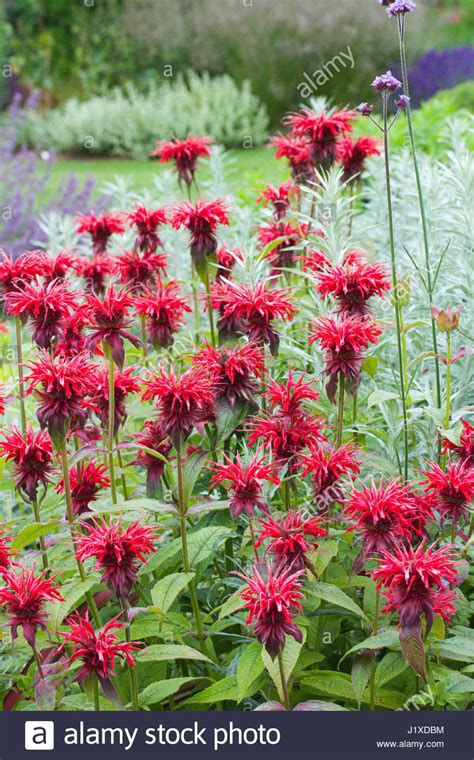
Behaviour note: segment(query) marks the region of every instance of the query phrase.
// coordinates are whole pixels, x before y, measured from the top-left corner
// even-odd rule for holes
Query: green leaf
[[[247,405],[237,404],[232,406],[224,400],[219,400],[216,411],[216,424],[219,435],[219,443],[227,440],[245,416]]]
[[[302,685],[321,693],[356,702],[358,701],[354,693],[350,676],[346,674],[333,671],[317,671],[302,681]],[[404,696],[395,691],[385,690],[378,690],[376,693],[376,704],[388,708],[394,709],[402,707],[404,700]],[[370,697],[369,689],[366,689],[362,697],[361,701],[365,703],[370,703]]]
[[[186,700],[186,706],[190,704],[202,704],[215,703],[226,700],[237,701],[238,697],[237,690],[237,675],[231,675],[213,684],[207,688],[191,697],[190,699]]]
[[[194,573],[175,573],[169,575],[157,582],[151,592],[151,596],[154,605],[164,616],[177,597],[194,577]]]
[[[395,647],[399,648],[399,634],[397,628],[392,628],[374,636],[370,637],[352,647],[344,656],[341,661],[354,652],[364,649],[377,649],[387,647]]]
[[[249,690],[256,679],[264,669],[265,665],[262,656],[262,646],[257,640],[251,644],[246,646],[238,662],[237,669],[238,699],[239,702],[246,697],[252,695]]]
[[[368,618],[363,611],[346,593],[336,586],[328,583],[317,582],[309,586],[310,593],[330,603],[348,610],[354,613],[368,622]]]
[[[374,356],[369,356],[364,359],[361,366],[362,370],[368,374],[372,379],[374,378],[378,367],[379,361],[378,357]]]
[[[221,607],[219,612],[218,621],[228,616],[237,612],[243,608],[244,602],[238,594],[231,594]]]
[[[52,603],[48,603],[46,607],[49,617],[51,629],[54,630],[58,629],[64,619],[82,600],[86,592],[90,590],[94,585],[94,580],[78,581],[74,581],[64,585],[61,589],[61,594],[64,601],[60,601]]]
[[[59,520],[54,520],[47,523],[31,523],[20,530],[18,534],[12,543],[12,548],[18,549],[23,548],[28,545],[35,542],[40,537],[58,528],[59,524]]]
[[[365,654],[361,654],[356,656],[353,660],[351,674],[352,687],[360,709],[362,699],[371,674],[371,669],[373,661],[373,657]]]
[[[369,396],[367,400],[367,407],[370,408],[378,404],[385,403],[386,401],[390,401],[399,399],[399,395],[395,392],[385,391],[381,389],[375,389]]]
[[[209,451],[201,450],[193,453],[188,459],[183,468],[184,498],[187,504],[192,495],[195,484],[204,466],[209,455]]]
[[[337,540],[328,540],[321,544],[316,552],[310,556],[317,575],[320,577],[330,562],[338,553],[339,546]]]
[[[288,681],[295,667],[306,637],[303,632],[303,640],[300,644],[292,637],[287,635],[285,638],[285,644],[282,653],[283,667],[286,680]],[[278,658],[273,659],[264,648],[262,652],[263,661],[277,689],[280,698],[282,702],[284,701],[283,687],[281,679]]]
[[[203,528],[193,533],[188,536],[188,551],[190,564],[194,566],[212,556],[214,556],[220,545],[231,535],[232,531],[227,528],[220,526]]]
[[[183,677],[179,678],[174,678],[154,683],[145,688],[139,695],[139,701],[142,706],[158,703],[177,692],[183,685],[197,680],[196,677]]]
[[[375,676],[375,682],[377,687],[381,687],[401,674],[406,669],[407,664],[402,654],[398,652],[388,652],[381,660],[378,664]]]
[[[111,501],[103,499],[94,504],[94,512],[100,513],[117,512],[124,513],[128,511],[132,511],[148,513],[161,513],[166,512],[176,514],[177,511],[173,504],[143,497],[121,501],[114,505]]]
[[[436,643],[436,645],[439,649],[442,657],[446,657],[448,659],[465,662],[470,662],[474,661],[474,641],[466,638],[455,636],[440,643]]]
[[[136,658],[138,662],[157,662],[181,659],[212,662],[208,657],[199,651],[187,645],[171,644],[153,644],[139,651]]]
[[[421,624],[417,624],[402,628],[399,635],[401,650],[403,655],[412,669],[425,681],[427,680],[426,675],[426,655],[424,645],[421,634]]]
[[[474,679],[457,672],[453,672],[444,680],[439,685],[445,694],[467,694],[474,693]]]

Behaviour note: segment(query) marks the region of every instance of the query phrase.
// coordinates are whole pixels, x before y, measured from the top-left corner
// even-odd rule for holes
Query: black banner
[[[0,760],[19,760],[31,757],[31,751],[47,752],[46,758],[54,760],[138,758],[159,758],[163,760],[222,758],[226,760],[255,760],[266,757],[278,760],[321,758],[325,760],[345,760],[350,757],[368,760],[429,757],[433,760],[473,760],[473,714],[469,712],[451,712],[349,713],[337,712],[275,713],[189,712],[95,713],[63,712],[57,713],[23,712],[19,713],[0,713]]]

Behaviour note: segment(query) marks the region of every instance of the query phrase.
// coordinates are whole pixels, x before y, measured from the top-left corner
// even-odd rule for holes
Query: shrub
[[[71,98],[61,107],[43,115],[36,114],[30,117],[27,129],[27,139],[32,144],[43,147],[53,147],[63,152],[123,156],[145,157],[149,154],[157,139],[168,138],[173,134],[182,138],[189,132],[212,135],[217,141],[227,146],[241,145],[246,139],[251,139],[253,145],[263,144],[267,133],[267,118],[265,109],[252,93],[248,81],[239,86],[228,76],[213,78],[206,74],[199,76],[191,72],[185,77],[179,76],[174,82],[151,86],[145,95],[129,84],[123,91],[117,88],[106,96],[97,96],[83,102]]]

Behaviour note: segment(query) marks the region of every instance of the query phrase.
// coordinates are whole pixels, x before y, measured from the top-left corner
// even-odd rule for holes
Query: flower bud
[[[446,309],[442,310],[437,309],[434,307],[431,308],[432,317],[435,321],[437,327],[440,332],[451,332],[457,330],[459,326],[460,318],[462,307],[458,308],[455,312],[449,305]]]

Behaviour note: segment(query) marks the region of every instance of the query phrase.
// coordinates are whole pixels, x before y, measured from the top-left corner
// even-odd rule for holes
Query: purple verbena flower
[[[372,84],[375,89],[382,92],[393,92],[397,90],[402,86],[400,81],[393,76],[390,70],[384,74],[376,77]]]
[[[365,102],[363,102],[358,106],[356,110],[358,110],[361,114],[365,116],[369,116],[373,113],[374,107],[371,105]]]
[[[395,0],[395,2],[389,4],[387,8],[387,12],[388,16],[404,15],[407,13],[414,11],[416,7],[416,3],[411,0]]]
[[[410,102],[410,97],[406,95],[402,94],[403,95],[400,95],[397,101],[395,101],[397,108],[402,109],[406,109],[408,106]]]

